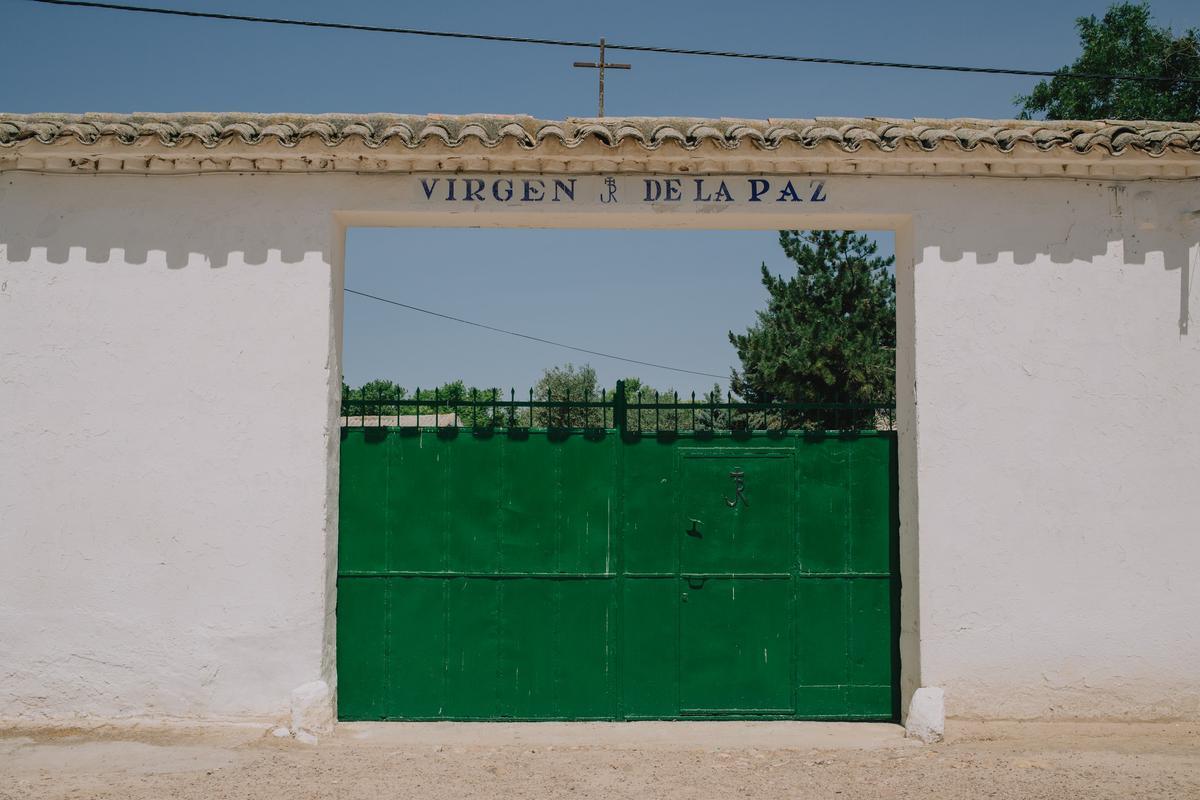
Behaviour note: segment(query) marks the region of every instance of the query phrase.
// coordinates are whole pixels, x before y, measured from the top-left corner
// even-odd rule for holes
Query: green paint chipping
[[[588,435],[532,431],[505,433],[349,428],[342,439],[337,626],[338,708],[342,720],[549,720],[713,718],[897,719],[899,701],[896,446],[895,433],[624,436],[612,430]]]

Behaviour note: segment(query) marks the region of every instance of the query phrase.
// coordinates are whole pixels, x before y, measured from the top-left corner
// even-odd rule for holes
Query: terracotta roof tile
[[[904,149],[1007,153],[1023,142],[1041,151],[1085,154],[1097,152],[1114,155],[1130,150],[1152,155],[1168,153],[1200,155],[1200,123],[1137,121],[1023,121],[1019,120],[838,118],[753,120],[634,117],[551,121],[525,116],[479,115],[456,116],[368,115],[198,114],[50,114],[0,115],[0,147],[10,148],[25,143],[53,144],[72,139],[85,146],[107,141],[129,145],[148,141],[168,148],[195,143],[211,149],[230,142],[293,147],[310,138],[332,148],[349,141],[371,148],[400,145],[413,150],[434,139],[451,149],[473,141],[491,149],[509,141],[529,151],[551,141],[571,150],[590,140],[612,148],[631,142],[649,151],[671,142],[689,151],[710,145],[727,151],[742,148],[771,152],[789,141],[807,149],[829,144],[848,153],[867,151],[887,153]]]

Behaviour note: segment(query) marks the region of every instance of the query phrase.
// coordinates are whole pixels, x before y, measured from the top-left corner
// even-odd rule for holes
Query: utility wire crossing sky
[[[452,321],[500,333],[591,355],[628,363],[699,376],[710,377],[720,380],[727,380],[729,376],[714,373],[680,368],[610,354],[504,329],[415,306],[353,289],[345,288],[346,293]]]
[[[593,48],[632,52],[849,66],[1017,76],[1056,77],[1079,79],[1105,79],[1150,82],[1166,80],[1162,77],[1122,73],[1072,72],[1065,70],[1003,68],[864,60],[840,58],[709,50],[661,46],[592,42],[394,27],[266,17],[95,2],[87,0],[24,0],[38,4],[194,18],[341,30],[548,46]],[[1200,79],[1174,78],[1174,82],[1200,85]]]

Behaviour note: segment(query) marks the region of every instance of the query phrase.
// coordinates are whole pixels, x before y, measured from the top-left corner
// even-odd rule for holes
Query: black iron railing
[[[892,430],[895,426],[895,403],[868,403],[736,402],[729,393],[722,399],[716,394],[681,396],[676,392],[627,392],[622,380],[613,393],[603,388],[598,395],[573,396],[567,391],[561,398],[550,391],[536,395],[532,389],[521,398],[511,388],[506,395],[498,390],[443,393],[441,388],[408,396],[399,390],[391,393],[344,389],[340,419],[344,428],[400,428],[587,431],[615,430],[624,433],[757,432],[877,430]]]

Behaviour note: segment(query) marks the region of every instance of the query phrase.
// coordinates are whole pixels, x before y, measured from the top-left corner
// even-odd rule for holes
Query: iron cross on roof
[[[579,68],[594,68],[599,70],[598,111],[598,117],[604,117],[605,69],[622,69],[627,70],[631,69],[631,65],[627,64],[606,62],[605,57],[606,40],[600,37],[599,44],[599,62],[574,62],[573,66]]]

